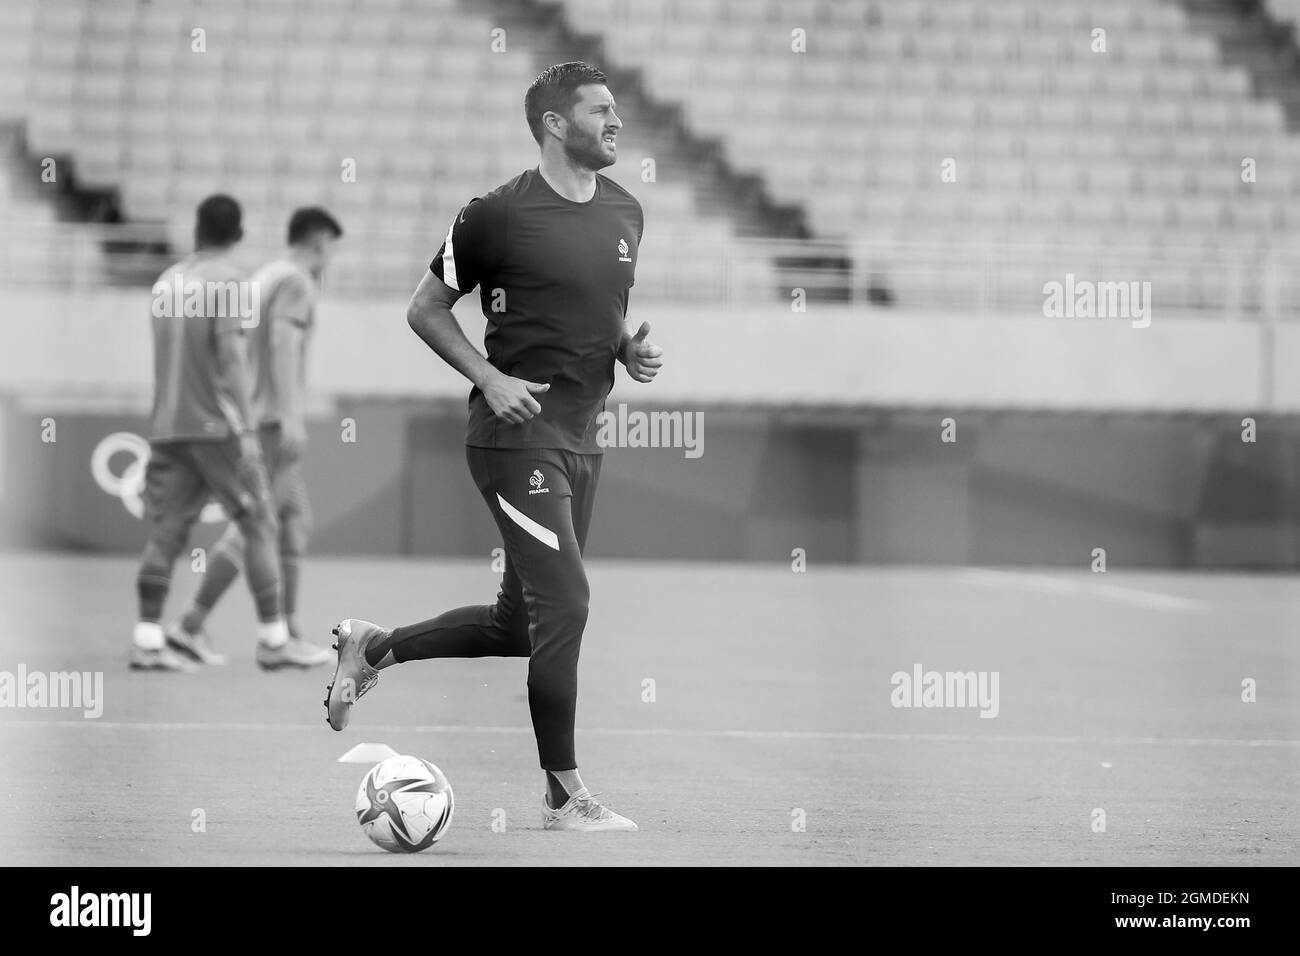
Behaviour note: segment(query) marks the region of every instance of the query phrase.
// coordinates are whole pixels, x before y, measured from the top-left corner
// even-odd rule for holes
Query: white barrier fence
[[[1036,243],[959,238],[944,242],[671,237],[655,236],[652,230],[641,247],[634,296],[637,300],[740,308],[788,303],[795,312],[812,303],[953,310],[958,313],[1027,314],[1051,308],[1054,285],[1082,310],[1089,282],[1102,299],[1109,283],[1122,283],[1148,295],[1150,308],[1166,315],[1203,315],[1272,320],[1300,315],[1300,285],[1290,264],[1300,260],[1300,248],[1178,247],[1076,240]],[[6,223],[0,231],[0,284],[87,292],[103,286],[149,286],[153,278],[180,256],[161,224]],[[330,291],[346,295],[409,294],[436,249],[405,234],[347,235],[328,278]],[[234,255],[251,269],[277,254],[277,239],[253,233]]]

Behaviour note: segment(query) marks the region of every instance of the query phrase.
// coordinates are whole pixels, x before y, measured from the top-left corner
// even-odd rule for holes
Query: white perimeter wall
[[[994,318],[810,304],[805,314],[780,307],[742,311],[637,302],[633,295],[632,317],[653,323],[652,339],[666,348],[668,365],[654,386],[636,386],[621,378],[614,398],[668,405],[688,403],[754,405],[823,404],[1094,410],[1292,412],[1300,408],[1300,327],[1264,325],[1224,319],[1154,319],[1148,328],[1136,329],[1126,320],[1047,319],[1040,316]],[[148,290],[107,290],[69,295],[34,289],[0,289],[0,387],[26,402],[144,404],[149,392],[151,352],[148,334]],[[310,374],[317,403],[338,396],[419,396],[464,399],[468,386],[424,348],[405,324],[406,295],[364,300],[324,300]],[[481,342],[483,322],[476,295],[462,300],[456,308],[472,341]]]

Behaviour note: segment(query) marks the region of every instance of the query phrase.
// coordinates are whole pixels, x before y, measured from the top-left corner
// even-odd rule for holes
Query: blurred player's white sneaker
[[[258,665],[265,670],[276,670],[286,668],[296,668],[307,669],[328,663],[333,655],[326,649],[319,647],[299,638],[290,638],[277,647],[272,647],[262,642],[258,643],[255,657]]]
[[[638,831],[636,823],[616,813],[597,802],[592,794],[584,788],[571,795],[569,800],[559,809],[551,809],[546,795],[543,796],[543,829],[582,831]]]
[[[205,665],[219,666],[227,663],[227,657],[216,651],[212,641],[204,629],[192,635],[177,622],[169,626],[166,632],[166,644],[183,656]]]
[[[357,619],[345,619],[332,630],[338,641],[332,646],[339,652],[334,676],[327,686],[327,695],[324,702],[327,712],[327,722],[336,731],[342,731],[349,723],[351,706],[377,683],[380,673],[365,660],[365,650],[370,641],[387,633],[385,629],[374,623]]]
[[[133,670],[193,673],[199,670],[196,664],[186,659],[165,645],[158,648],[151,649],[133,645],[128,666]]]

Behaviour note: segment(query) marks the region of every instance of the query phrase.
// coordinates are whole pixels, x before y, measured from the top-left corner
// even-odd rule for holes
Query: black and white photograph
[[[396,868],[414,889],[412,869],[525,867],[974,869],[1015,868],[1028,886],[1093,870],[1095,890],[1060,905],[1113,936],[1170,928],[1226,942],[1252,927],[1251,874],[1300,863],[1300,0],[2,0],[0,16],[0,866],[55,868],[24,923],[142,937],[186,914],[109,876],[127,870],[162,894],[172,868],[220,869],[216,879],[275,887],[269,868]]]

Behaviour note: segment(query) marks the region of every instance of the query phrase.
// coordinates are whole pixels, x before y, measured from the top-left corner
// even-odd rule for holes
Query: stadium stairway
[[[681,105],[687,124],[719,133],[733,167],[762,177],[775,201],[802,205],[814,237],[841,242],[907,306],[940,302],[969,310],[992,296],[1001,308],[1040,311],[1044,275],[1093,274],[1143,276],[1159,288],[1164,314],[1298,311],[1300,294],[1287,269],[1289,231],[1300,218],[1300,177],[1292,174],[1300,143],[1287,129],[1281,104],[1252,90],[1249,71],[1223,62],[1215,39],[1191,27],[1187,10],[1172,0],[1064,0],[1060,2],[953,0],[668,0],[661,6],[622,0],[564,0],[568,23],[599,22],[612,60],[639,67],[654,97]],[[1247,185],[1239,178],[1244,155],[1279,173]]]
[[[0,124],[0,224],[30,223],[32,233],[41,238],[48,236],[57,217],[57,209],[52,201],[53,191],[40,192],[40,166],[35,169],[25,149],[23,125],[15,120]],[[0,245],[0,279],[10,279],[42,265],[47,257],[44,241],[19,245],[8,243]]]
[[[663,6],[613,0],[263,0],[38,4],[23,0],[1,47],[0,74],[28,87],[18,103],[35,156],[69,157],[83,184],[116,191],[128,221],[164,223],[176,249],[188,247],[193,204],[213,189],[229,190],[245,203],[248,260],[275,254],[287,212],[301,202],[322,202],[339,212],[351,237],[330,274],[333,291],[365,293],[411,287],[458,206],[536,160],[519,112],[520,92],[545,63],[584,56],[609,69],[628,118],[617,177],[644,202],[648,222],[638,296],[710,302],[741,288],[775,291],[774,303],[805,283],[772,266],[770,247],[740,237],[814,235],[824,264],[874,301],[894,299],[903,307],[1041,312],[1044,275],[1137,275],[1159,289],[1164,315],[1300,313],[1300,283],[1290,274],[1290,236],[1300,219],[1300,146],[1279,101],[1253,88],[1249,69],[1223,63],[1218,42],[1189,25],[1189,7],[1167,0],[1063,0],[1058,4],[961,0],[665,0]],[[1096,22],[1109,24],[1112,47],[1100,58],[1086,42]],[[1248,186],[1239,177],[1243,155],[1271,173]],[[195,57],[189,30],[201,22],[210,45]],[[489,49],[491,32],[506,27],[508,56]],[[807,25],[808,51],[791,51],[800,23]],[[940,182],[940,162],[962,169],[960,177]],[[654,183],[639,175],[646,158],[657,161]],[[339,176],[343,157],[362,172],[351,180]]]
[[[1300,40],[1297,36],[1297,24],[1300,20],[1300,0],[1181,0],[1193,29],[1216,38],[1224,63],[1245,69],[1251,77],[1253,91],[1258,97],[1276,100],[1283,106],[1288,129],[1294,132],[1300,131]]]
[[[29,150],[25,124],[16,120],[0,121],[0,222],[9,228],[21,229],[22,241],[0,242],[0,281],[16,285],[49,282],[75,286],[93,275],[111,283],[137,284],[155,277],[157,256],[166,249],[166,238],[161,228],[133,227],[125,233],[105,234],[97,225],[122,221],[115,194],[111,190],[87,189],[78,183],[75,166],[66,155],[48,156]]]
[[[732,219],[737,236],[805,238],[811,234],[799,204],[782,204],[773,200],[761,176],[738,171],[728,162],[721,140],[690,128],[680,106],[652,96],[642,70],[613,56],[601,34],[603,24],[593,24],[590,30],[583,29],[581,21],[571,22],[562,3],[543,0],[489,0],[489,4],[508,35],[526,35],[533,51],[539,72],[554,63],[576,60],[590,62],[605,71],[625,115],[636,117],[635,141],[654,144],[656,176],[681,174],[691,183],[697,205],[705,214]],[[484,5],[474,0],[459,0],[462,9],[482,14]],[[622,169],[623,178],[639,174],[640,170]]]
[[[536,150],[521,117],[522,93],[538,71],[532,24],[570,59],[591,47],[559,32],[553,8],[475,6],[449,0],[255,0],[216,4],[187,0],[161,5],[132,0],[102,5],[82,0],[63,5],[32,5],[12,45],[26,51],[25,63],[0,72],[25,85],[24,105],[18,107],[35,155],[70,158],[79,182],[114,192],[128,223],[160,223],[175,250],[189,248],[193,204],[211,191],[228,191],[245,205],[245,238],[240,254],[249,262],[264,260],[282,245],[282,225],[293,206],[316,201],[338,212],[351,238],[330,271],[333,291],[361,294],[413,286],[437,247],[449,216],[467,201],[536,162]],[[758,287],[771,268],[758,257],[719,268],[720,252],[736,247],[736,219],[724,189],[710,211],[696,201],[697,143],[676,153],[640,115],[622,139],[625,159],[616,176],[643,202],[649,220],[637,282],[641,297],[717,299],[728,284]],[[512,24],[505,56],[490,47],[493,30]],[[639,158],[656,158],[656,180],[642,181]],[[190,35],[201,27],[202,44]]]
[[[25,124],[18,122],[0,123],[0,223],[22,230],[22,240],[0,243],[0,280],[18,285],[49,282],[77,285],[98,281],[129,286],[152,281],[157,275],[159,258],[168,255],[169,241],[165,230],[160,224],[137,223],[123,229],[114,228],[124,222],[117,192],[110,188],[88,187],[78,179],[76,161],[67,154],[45,155],[28,147]]]
[[[731,221],[735,236],[783,239],[813,238],[805,204],[775,200],[763,172],[739,170],[729,159],[723,138],[717,133],[705,133],[699,123],[690,123],[683,106],[653,95],[643,69],[615,55],[605,37],[604,20],[585,20],[581,13],[556,0],[491,0],[491,5],[509,34],[524,34],[533,46],[538,72],[553,63],[579,59],[599,65],[606,73],[626,116],[635,117],[638,128],[625,141],[652,143],[657,176],[680,176],[689,183],[697,207],[703,215]],[[847,301],[851,295],[851,263],[847,248],[806,254],[777,256],[771,261],[772,276],[780,276],[778,297],[784,298],[789,287],[805,288],[808,300]],[[888,290],[867,289],[872,301],[888,301]],[[623,178],[642,174],[638,167],[620,169]],[[472,0],[460,0],[462,7],[481,10]]]
[[[1182,7],[1187,11],[1189,23],[1195,31],[1212,36],[1218,44],[1223,63],[1245,69],[1251,78],[1253,93],[1262,98],[1271,98],[1282,104],[1289,129],[1294,131],[1300,128],[1300,48],[1297,44],[1294,17],[1300,10],[1300,3],[1291,4],[1284,0],[1181,0]]]

